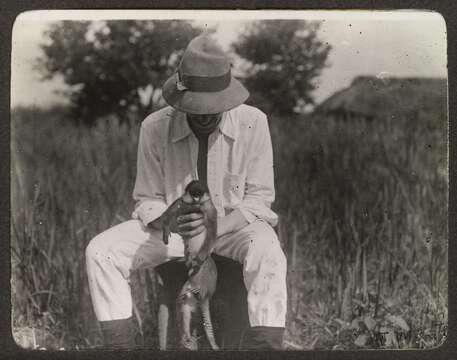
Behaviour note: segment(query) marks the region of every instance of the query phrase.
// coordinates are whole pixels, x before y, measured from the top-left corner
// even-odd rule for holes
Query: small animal
[[[176,301],[176,315],[181,348],[192,350],[198,350],[198,340],[192,330],[193,316],[200,315],[203,322],[203,327],[212,350],[218,350],[214,335],[210,312],[209,302],[216,289],[217,275],[216,265],[210,255],[217,237],[217,212],[211,199],[208,187],[200,181],[195,180],[187,185],[183,196],[177,200],[170,206],[162,217],[163,235],[163,241],[167,244],[170,232],[176,225],[176,219],[179,215],[188,212],[189,208],[197,206],[204,215],[206,222],[206,229],[199,235],[189,238],[183,238],[185,249],[185,263],[188,270],[188,278],[181,290]],[[162,334],[162,338],[167,337]]]

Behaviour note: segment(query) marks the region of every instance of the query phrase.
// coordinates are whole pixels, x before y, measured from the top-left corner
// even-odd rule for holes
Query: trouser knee
[[[250,234],[250,241],[252,244],[252,248],[248,257],[255,262],[265,263],[278,269],[285,271],[287,264],[286,258],[280,245],[279,240],[274,230],[268,225],[260,224],[255,231]]]
[[[87,269],[88,272],[93,272],[97,268],[112,268],[113,266],[118,267],[121,269],[123,264],[119,262],[118,250],[113,245],[111,239],[103,233],[101,233],[93,238],[86,247],[85,252],[85,257]]]
[[[90,241],[86,247],[85,252],[85,256],[86,262],[93,261],[97,261],[97,260],[100,256],[106,252],[103,248],[102,244],[103,240],[100,236],[101,235],[99,235],[90,240]]]

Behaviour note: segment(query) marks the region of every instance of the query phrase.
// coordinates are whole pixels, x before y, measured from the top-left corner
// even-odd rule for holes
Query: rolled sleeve
[[[273,155],[271,139],[266,116],[262,112],[262,116],[257,119],[254,131],[254,139],[251,145],[250,152],[250,157],[248,165],[245,186],[245,194],[243,200],[237,207],[249,223],[259,218],[265,220],[273,226],[277,225],[278,217],[271,209],[271,205],[275,198],[273,160]]]
[[[166,204],[162,201],[150,200],[144,200],[138,204],[132,214],[132,218],[136,219],[140,219],[146,227],[150,222],[152,222],[158,218],[164,213],[167,208]]]
[[[133,198],[136,202],[135,209],[131,217],[141,220],[145,226],[160,217],[167,207],[165,199],[165,191],[163,171],[159,153],[155,147],[156,145],[152,136],[151,130],[142,125],[140,129],[137,162],[137,174],[133,194]]]

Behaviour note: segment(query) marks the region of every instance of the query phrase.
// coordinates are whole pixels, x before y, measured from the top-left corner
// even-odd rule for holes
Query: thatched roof
[[[369,118],[374,118],[386,116],[393,116],[399,114],[416,114],[419,112],[431,112],[441,116],[446,114],[446,110],[447,84],[446,79],[438,78],[385,78],[381,79],[367,76],[361,76],[354,79],[351,85],[347,88],[337,92],[324,101],[316,107],[315,114],[347,114]]]

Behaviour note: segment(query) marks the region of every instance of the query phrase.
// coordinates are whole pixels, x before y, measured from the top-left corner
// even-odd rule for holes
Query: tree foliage
[[[133,109],[143,115],[157,107],[160,96],[160,87],[176,68],[180,55],[190,40],[201,31],[187,22],[175,20],[171,21],[142,21],[126,20],[124,21],[99,21],[95,22],[81,21],[65,21],[59,22],[50,27],[46,34],[47,41],[42,46],[44,55],[39,61],[38,66],[46,80],[60,74],[65,83],[70,86],[69,97],[76,117],[91,124],[97,117],[115,113],[124,120],[128,112]]]
[[[284,114],[292,114],[297,108],[301,109],[310,104],[314,104],[313,91],[316,87],[314,80],[320,75],[322,70],[326,65],[327,58],[331,47],[318,39],[319,22],[308,22],[300,20],[268,20],[255,22],[248,25],[238,41],[233,44],[233,49],[244,61],[244,69],[245,83],[251,93],[251,100],[266,111]]]

